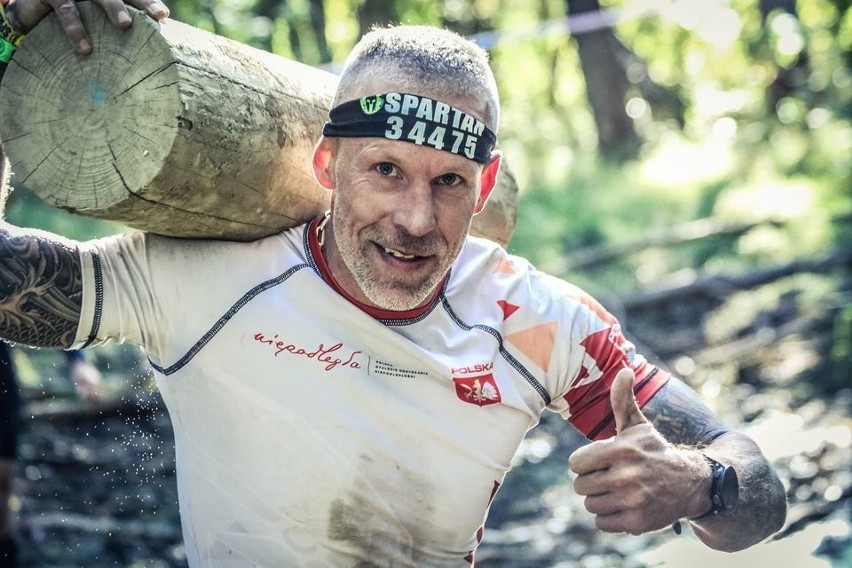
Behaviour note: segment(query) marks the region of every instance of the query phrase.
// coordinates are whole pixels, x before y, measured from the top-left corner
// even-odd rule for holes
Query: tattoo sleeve
[[[0,336],[6,339],[36,346],[69,347],[73,342],[80,318],[82,290],[81,267],[78,252],[67,245],[39,236],[17,236],[4,229],[0,231]]]
[[[662,389],[646,403],[642,410],[646,417],[650,419],[658,431],[671,443],[698,447],[708,445],[728,431],[724,424],[703,402],[693,390],[681,381],[673,377]]]
[[[64,242],[58,237],[35,231],[19,232],[4,222],[0,230],[0,338],[35,346],[67,347],[72,344],[77,330],[81,309],[82,287],[82,271],[78,252],[74,246]],[[7,191],[8,166],[0,146],[0,188],[2,192],[0,206],[4,204]]]

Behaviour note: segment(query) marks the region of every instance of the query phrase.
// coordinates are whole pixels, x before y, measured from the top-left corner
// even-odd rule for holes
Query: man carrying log
[[[713,548],[734,551],[754,545],[781,527],[785,516],[784,489],[753,440],[726,428],[685,384],[637,354],[614,319],[595,300],[569,284],[540,273],[496,244],[467,236],[471,219],[485,205],[502,160],[495,146],[500,104],[485,52],[452,33],[428,27],[403,26],[371,32],[360,41],[345,64],[329,117],[312,159],[316,180],[334,194],[329,213],[278,235],[247,243],[171,239],[142,232],[77,244],[7,226],[0,240],[0,336],[33,345],[79,348],[112,340],[135,342],[146,350],[174,425],[181,515],[190,566],[472,566],[487,510],[524,435],[545,410],[558,412],[593,441],[570,457],[575,487],[601,530],[639,534],[688,520],[701,540]],[[15,31],[26,32],[45,14],[39,0],[17,0],[7,8]],[[92,49],[75,19],[73,3],[64,1],[59,8],[69,38],[80,53]],[[101,0],[114,24],[125,25],[124,8],[114,0]],[[153,18],[167,15],[155,1],[135,0]]]

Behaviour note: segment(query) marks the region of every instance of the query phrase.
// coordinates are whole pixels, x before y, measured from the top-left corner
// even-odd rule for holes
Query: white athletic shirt
[[[448,276],[427,307],[403,313],[370,309],[347,297],[331,278],[316,240],[316,221],[262,240],[248,243],[172,239],[139,233],[94,241],[82,249],[85,300],[75,348],[115,339],[144,347],[174,426],[180,513],[190,567],[470,567],[481,536],[486,512],[522,438],[546,408],[560,413],[587,436],[600,439],[614,433],[607,389],[617,371],[627,365],[635,370],[638,403],[643,404],[666,382],[668,375],[645,362],[622,336],[618,323],[587,295],[571,285],[541,273],[488,240],[469,238]]]

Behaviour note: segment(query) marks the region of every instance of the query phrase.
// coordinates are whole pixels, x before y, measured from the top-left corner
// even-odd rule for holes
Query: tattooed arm
[[[18,229],[4,222],[0,226],[0,338],[35,346],[68,347],[73,343],[80,316],[82,291],[81,266],[78,252],[72,243],[45,232]],[[0,185],[2,192],[3,206],[8,192],[8,163],[0,146]]]
[[[0,338],[36,346],[68,347],[73,343],[80,316],[82,287],[80,259],[75,244],[41,231],[15,229],[4,222],[0,227]],[[51,10],[55,10],[62,29],[79,54],[91,53],[92,45],[80,19],[74,0],[16,0],[6,5],[5,10],[14,29],[20,33],[30,32]],[[106,13],[111,22],[119,28],[126,28],[133,23],[123,0],[94,0]],[[169,9],[158,0],[127,0],[127,4],[133,5],[158,21],[168,17]],[[0,144],[0,214],[3,209],[8,192],[8,164]],[[0,78],[8,65],[0,62]]]
[[[79,255],[73,243],[63,241],[60,237],[39,231],[22,231],[3,223],[0,227],[0,338],[38,346],[68,347],[72,344],[80,317],[82,287]],[[17,32],[25,33],[33,29],[50,11],[55,10],[62,29],[78,53],[87,54],[91,52],[92,46],[78,14],[74,0],[16,0],[5,7],[10,22]],[[111,22],[119,28],[127,28],[133,22],[123,0],[94,0],[106,13]],[[127,0],[127,4],[133,5],[158,21],[168,17],[169,9],[158,0]],[[8,164],[0,144],[0,214],[3,209],[8,192]],[[0,78],[5,71],[7,64],[0,62]]]
[[[781,528],[787,512],[784,488],[755,443],[745,435],[729,431],[688,386],[673,377],[640,410],[633,394],[634,375],[630,370],[622,370],[611,386],[610,395],[617,432],[615,437],[594,442],[575,451],[570,458],[570,467],[578,475],[573,482],[577,493],[586,496],[585,506],[596,518],[596,525],[603,531],[639,534],[667,527],[680,519],[690,519],[696,534],[707,545],[717,550],[736,551],[756,544]],[[740,483],[738,505],[734,510],[711,516],[711,467],[704,455],[736,469]]]
[[[738,550],[753,545],[780,529],[784,522],[786,513],[786,500],[784,487],[753,440],[742,434],[731,431],[708,409],[693,390],[673,377],[641,410],[666,440],[674,444],[680,444],[683,451],[697,454],[694,447],[719,462],[732,465],[738,474],[740,484],[739,503],[734,511],[704,518],[692,522],[696,535],[709,546],[723,550]],[[706,511],[710,507],[709,502],[704,505]],[[699,465],[704,458],[698,455]]]

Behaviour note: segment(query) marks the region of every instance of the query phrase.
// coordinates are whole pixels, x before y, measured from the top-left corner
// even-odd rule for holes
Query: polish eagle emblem
[[[471,377],[452,378],[455,384],[457,396],[463,401],[480,407],[501,402],[501,395],[493,374],[489,374]]]

